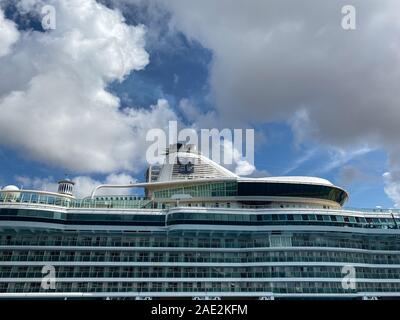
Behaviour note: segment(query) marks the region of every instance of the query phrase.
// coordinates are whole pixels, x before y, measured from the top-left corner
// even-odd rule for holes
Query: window
[[[270,235],[270,247],[291,247],[292,245],[292,240],[290,236],[272,235]]]
[[[340,222],[344,222],[344,217],[342,216],[337,216],[337,221]]]
[[[322,215],[323,221],[329,222],[331,219],[330,220],[330,216],[327,215],[323,215],[323,217]]]
[[[295,221],[301,221],[302,220],[302,216],[300,215],[294,215],[294,217],[293,217]]]
[[[275,183],[240,182],[238,184],[238,196],[266,196],[299,197],[304,197],[331,200],[342,204],[348,195],[342,190],[335,187],[318,185],[306,184]]]

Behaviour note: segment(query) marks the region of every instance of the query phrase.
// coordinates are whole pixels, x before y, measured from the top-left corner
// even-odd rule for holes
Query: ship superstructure
[[[248,178],[238,176],[199,153],[194,146],[178,144],[168,148],[166,156],[170,159],[162,165],[148,167],[146,181],[127,185],[100,185],[87,198],[77,199],[73,196],[73,182],[67,179],[60,181],[58,192],[22,190],[14,186],[7,186],[0,191],[0,298],[119,298],[152,299],[180,297],[195,299],[223,299],[235,297],[261,299],[304,298],[346,298],[369,299],[400,296],[400,211],[379,209],[363,210],[342,208],[349,196],[345,190],[324,179],[311,177],[282,177]],[[117,195],[121,188],[143,189],[142,195]],[[50,286],[43,285],[49,269],[55,272]],[[112,190],[116,195],[102,195],[103,189]]]

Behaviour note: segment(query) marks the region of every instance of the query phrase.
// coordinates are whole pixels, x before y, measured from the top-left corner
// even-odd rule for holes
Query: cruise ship
[[[149,166],[144,181],[125,185],[100,185],[84,198],[74,198],[74,183],[68,179],[60,180],[57,192],[27,190],[10,185],[2,188],[0,194],[0,299],[126,299],[149,300],[178,298],[196,300],[250,299],[261,300],[296,299],[397,299],[400,295],[400,214],[394,209],[350,209],[343,207],[349,196],[345,190],[324,179],[311,177],[275,177],[255,178],[241,177],[205,157],[193,145],[178,144],[170,145],[166,153],[167,158],[174,159],[157,166]],[[132,189],[130,195],[122,195],[128,188]]]

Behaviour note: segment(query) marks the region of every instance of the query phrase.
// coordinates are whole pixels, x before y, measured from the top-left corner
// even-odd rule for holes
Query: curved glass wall
[[[167,220],[167,224],[213,224],[236,225],[308,225],[331,226],[345,227],[364,228],[397,229],[400,224],[400,218],[368,218],[342,215],[312,214],[299,213],[287,214],[231,214],[178,212],[169,214]]]
[[[302,212],[289,214],[241,214],[233,213],[227,214],[208,212],[210,213],[180,212],[157,214],[146,213],[140,214],[126,214],[72,213],[65,213],[41,210],[15,209],[0,209],[0,220],[21,221],[38,221],[72,225],[74,224],[78,225],[82,224],[89,225],[139,225],[160,226],[181,224],[202,225],[238,225],[249,226],[254,225],[267,226],[280,225],[327,226],[361,228],[388,229],[398,229],[400,225],[400,218],[370,217],[366,217],[347,215],[338,215],[318,214],[317,212],[309,213]]]
[[[190,185],[177,188],[169,188],[158,190],[153,192],[154,198],[163,198],[167,199],[171,198],[175,194],[185,194],[189,195],[193,197],[202,197],[200,198],[209,197],[228,197],[237,195],[237,182],[219,182],[217,183],[206,183]]]
[[[342,205],[347,198],[346,192],[338,188],[329,186],[295,183],[277,183],[247,182],[238,182],[238,196],[258,196],[281,197],[296,197],[313,198],[334,201]]]
[[[165,215],[157,215],[149,213],[143,214],[107,214],[85,213],[63,213],[50,211],[40,210],[16,209],[0,209],[0,220],[21,221],[37,221],[63,224],[92,225],[140,225],[165,226]]]
[[[154,198],[160,198],[169,199],[175,194],[187,194],[193,197],[227,197],[231,196],[250,197],[295,197],[312,198],[324,200],[330,200],[339,203],[341,206],[347,198],[347,193],[339,188],[327,186],[295,183],[297,184],[288,183],[256,182],[219,182],[215,183],[207,183],[197,184],[175,188],[167,188],[153,192]]]

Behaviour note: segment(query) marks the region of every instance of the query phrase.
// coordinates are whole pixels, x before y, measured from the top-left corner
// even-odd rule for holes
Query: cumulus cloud
[[[81,198],[89,196],[95,187],[101,184],[121,184],[125,185],[137,182],[137,180],[133,177],[125,173],[116,174],[114,173],[105,177],[105,180],[98,180],[88,176],[77,176],[71,179],[75,182],[74,189],[74,194],[77,198]],[[38,177],[16,176],[15,179],[20,186],[26,189],[42,190],[52,192],[57,192],[58,186],[57,181],[52,177],[42,178]],[[106,189],[102,189],[97,192],[97,195],[101,195],[116,194],[115,190]],[[132,194],[132,189],[122,189],[122,188],[117,191],[117,195],[125,195]]]
[[[243,150],[239,150],[234,143],[233,139],[236,138],[233,131],[231,131],[232,128],[218,128],[217,123],[218,122],[217,117],[214,111],[204,112],[199,108],[189,99],[184,98],[179,101],[178,107],[183,114],[188,125],[190,125],[191,129],[200,139],[197,141],[199,150],[206,154],[213,156],[214,152],[220,154],[219,161],[215,158],[212,160],[219,162],[219,164],[235,172],[236,174],[246,176],[255,174],[256,169],[254,165],[254,146],[250,145],[246,146]],[[209,129],[212,136],[211,130],[216,130],[220,135],[222,139],[223,135],[222,143],[214,142],[216,145],[209,144],[210,149],[206,151],[200,150],[202,145],[202,138],[207,139],[207,135],[203,136],[201,130]],[[256,174],[260,174],[264,171],[260,171]],[[242,136],[242,140],[247,138]],[[225,136],[223,133],[229,133]],[[216,148],[220,146],[220,150]]]
[[[57,192],[58,186],[57,182],[53,179],[53,177],[42,178],[38,177],[33,177],[33,178],[26,176],[17,176],[16,175],[15,180],[18,184],[20,188],[25,189],[41,190],[46,191],[53,192]]]
[[[233,170],[237,175],[242,176],[248,176],[253,174],[256,169],[252,160],[249,161],[243,154],[244,150],[238,150],[232,141],[224,139],[222,145],[223,157],[220,159],[229,159],[233,162],[231,164],[221,163],[226,167]],[[254,152],[254,148],[252,148],[249,145],[246,152]],[[254,159],[253,156],[255,155],[247,155],[245,156],[249,156],[250,159]]]
[[[400,29],[400,3],[396,0],[386,0],[378,2],[371,0],[351,2],[356,8],[357,30],[346,31],[341,28],[341,8],[349,3],[343,1],[321,2],[310,0],[295,3],[289,0],[253,1],[249,2],[241,1],[233,3],[228,0],[215,1],[209,0],[193,2],[173,0],[163,4],[172,14],[172,25],[190,38],[198,41],[213,52],[209,81],[217,110],[223,121],[233,124],[251,122],[285,121],[297,113],[297,118],[290,123],[293,127],[296,143],[312,138],[324,144],[347,150],[358,148],[359,144],[371,147],[383,147],[388,151],[390,158],[395,160],[398,152],[398,142],[400,114],[400,98],[396,91],[400,74],[400,40],[398,36]],[[400,161],[391,161],[391,172],[400,167]]]
[[[313,135],[314,126],[311,121],[308,112],[304,109],[298,109],[289,120],[290,125],[294,135],[294,144],[297,149],[301,148],[302,143],[306,142],[309,137]]]
[[[169,26],[198,41],[213,52],[209,80],[213,100],[220,122],[233,126],[272,121],[289,121],[295,135],[295,143],[299,146],[310,137],[327,146],[333,146],[334,166],[343,165],[351,156],[364,154],[376,147],[385,147],[390,157],[391,182],[395,183],[400,162],[398,142],[400,113],[397,84],[400,76],[400,2],[396,0],[356,0],[352,3],[357,11],[357,30],[347,32],[341,28],[341,9],[348,1],[322,2],[307,0],[296,3],[290,0],[261,0],[232,2],[228,0],[212,1],[153,0],[156,20],[160,17],[160,6],[172,14]],[[86,6],[80,6],[82,0],[53,1],[58,13],[58,29],[51,32],[22,32],[19,40],[12,45],[13,55],[7,54],[0,59],[0,108],[5,117],[0,118],[0,143],[18,148],[27,156],[74,170],[109,172],[118,169],[132,169],[139,160],[133,154],[143,154],[143,145],[137,140],[148,121],[159,127],[162,120],[175,117],[169,107],[162,108],[163,101],[147,112],[136,109],[120,110],[118,98],[105,91],[107,83],[122,79],[130,72],[144,67],[148,62],[143,43],[144,27],[127,26],[119,13],[92,1],[85,1]],[[182,100],[180,106],[195,126],[197,119],[204,117],[189,100]],[[144,5],[141,0],[109,1],[127,4]],[[18,120],[21,113],[28,121]],[[319,171],[331,170],[331,164]],[[29,0],[25,3],[35,3],[39,1]],[[158,39],[157,31],[153,38]]]
[[[213,128],[218,127],[218,117],[215,112],[212,110],[204,112],[205,111],[200,109],[194,102],[187,98],[184,98],[179,101],[178,107],[180,111],[182,111],[184,117],[187,123],[191,125],[192,127],[196,129]]]
[[[29,14],[39,19],[43,5],[53,5],[56,10],[56,29],[45,32],[37,31],[22,31],[8,46],[14,45],[13,54],[8,49],[0,60],[0,111],[0,143],[19,150],[24,157],[35,159],[47,164],[65,168],[72,172],[90,173],[94,172],[107,173],[122,170],[135,170],[143,166],[145,160],[143,155],[146,148],[145,133],[151,128],[165,128],[169,120],[175,120],[176,116],[166,100],[160,99],[157,104],[146,109],[137,107],[121,109],[119,98],[106,90],[108,84],[114,81],[122,81],[130,73],[144,68],[149,62],[149,57],[145,49],[145,27],[140,25],[136,26],[127,25],[121,14],[93,0],[52,0],[45,2],[38,0],[25,0],[18,2],[15,8],[22,14]],[[179,107],[184,114],[189,125],[197,129],[211,127],[217,122],[215,112],[202,113],[190,99],[181,99]],[[129,176],[110,175],[102,182],[88,176],[82,175],[74,178],[76,194],[80,196],[86,195],[99,183],[123,183],[133,179]],[[19,182],[25,186],[52,191],[57,190],[57,184],[51,179],[19,177]],[[235,172],[246,176],[255,170],[254,166],[240,157],[237,150],[232,150]],[[15,28],[14,22],[2,18],[9,28]],[[153,29],[152,38],[156,37]]]
[[[311,122],[317,127],[319,136],[326,141],[337,144],[347,144],[349,139],[364,139],[367,134],[379,134],[392,137],[399,118],[398,97],[394,95],[400,70],[398,50],[400,46],[398,35],[400,28],[400,4],[397,0],[355,2],[359,23],[355,31],[349,32],[341,28],[341,9],[345,2],[337,1],[326,3],[309,0],[296,3],[287,0],[240,2],[233,4],[230,0],[191,2],[176,0],[167,2],[166,7],[173,13],[172,20],[176,28],[213,51],[214,56],[210,71],[210,82],[218,111],[225,118],[232,122],[286,120],[288,116],[302,108],[307,112]]]
[[[240,176],[247,176],[253,174],[254,170],[256,169],[254,165],[245,160],[240,160],[240,159],[236,161],[236,164],[235,173]]]
[[[397,173],[394,174],[390,172],[384,172],[383,176],[385,187],[384,189],[387,195],[391,198],[395,205],[395,207],[400,207],[400,183],[399,185],[400,178]]]
[[[397,85],[400,74],[400,41],[398,36],[400,29],[400,3],[396,0],[386,0],[378,2],[371,0],[356,0],[351,3],[356,8],[357,30],[346,31],[341,28],[342,17],[341,8],[349,3],[341,0],[327,3],[310,0],[295,3],[289,0],[253,1],[249,2],[224,0],[218,1],[209,0],[193,2],[181,0],[162,1],[152,0],[171,13],[171,22],[168,27],[173,27],[212,51],[213,57],[210,67],[209,83],[219,122],[234,126],[260,122],[287,121],[293,130],[295,147],[299,147],[310,138],[327,147],[331,147],[334,165],[346,163],[345,159],[364,153],[364,149],[385,148],[390,158],[390,172],[400,170],[398,141],[400,113]],[[196,111],[184,104],[190,115]],[[138,3],[138,0],[124,0],[124,3]],[[328,164],[322,171],[330,170],[334,167]]]
[[[85,197],[89,196],[95,187],[101,184],[121,184],[125,185],[137,182],[135,178],[127,174],[122,173],[120,174],[111,174],[106,177],[104,181],[96,180],[88,176],[78,176],[72,179],[75,183],[74,190],[75,190],[74,194],[79,198]],[[133,193],[132,189],[122,189],[122,188],[117,191],[108,189],[100,189],[97,193],[97,195],[117,194],[120,195],[127,195]]]
[[[19,33],[16,27],[15,23],[9,20],[5,19],[3,11],[0,8],[0,57],[4,56],[10,53],[12,45],[19,39]]]
[[[145,27],[127,25],[118,10],[112,10],[92,0],[51,0],[45,2],[56,8],[56,29],[45,32],[33,31],[21,31],[19,40],[14,44],[13,53],[0,57],[0,144],[19,150],[24,157],[38,160],[44,163],[68,169],[71,172],[95,172],[106,173],[121,170],[136,170],[143,165],[143,154],[146,147],[144,136],[149,128],[162,127],[170,120],[175,119],[175,115],[165,100],[159,100],[157,104],[146,109],[137,107],[121,109],[118,97],[111,94],[106,90],[108,84],[114,81],[121,81],[131,72],[142,69],[149,63],[149,57],[144,48]],[[29,1],[20,2],[22,10],[40,10],[42,1]],[[7,26],[13,24],[6,19]]]

